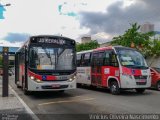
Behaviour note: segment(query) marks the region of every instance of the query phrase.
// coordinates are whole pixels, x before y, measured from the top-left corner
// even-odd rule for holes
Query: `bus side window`
[[[81,54],[78,54],[77,57],[77,67],[80,67],[81,63]]]
[[[92,64],[94,66],[102,66],[103,65],[104,53],[105,52],[99,52],[97,53],[93,53]]]
[[[101,66],[103,65],[104,53],[105,52],[99,52],[98,61],[97,60],[98,64],[96,65]]]
[[[98,55],[98,53],[93,53],[92,60],[92,64],[91,62],[92,66],[96,66]]]
[[[109,66],[110,64],[110,52],[107,51],[105,54],[104,59],[104,65]]]
[[[81,62],[80,66],[84,66],[84,54],[81,54]]]
[[[115,53],[112,51],[110,55],[111,66],[118,67],[118,61]]]
[[[83,66],[90,66],[90,61],[91,53],[85,53],[84,56],[84,62]]]
[[[118,66],[118,61],[116,57],[116,56],[113,51],[106,51],[104,58],[104,65],[109,66],[119,67]]]

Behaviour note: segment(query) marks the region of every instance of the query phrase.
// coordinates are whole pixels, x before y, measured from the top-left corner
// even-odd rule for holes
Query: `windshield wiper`
[[[43,48],[45,52],[51,63],[51,65],[53,65],[53,61],[52,61],[50,53],[48,52],[46,48],[42,47],[42,50]]]
[[[124,65],[122,66],[129,67],[135,67],[135,65]]]
[[[134,68],[144,69],[148,69],[148,67],[146,66],[142,66],[130,65],[124,65],[125,67]]]
[[[137,66],[135,67],[147,69],[149,68],[146,66]]]

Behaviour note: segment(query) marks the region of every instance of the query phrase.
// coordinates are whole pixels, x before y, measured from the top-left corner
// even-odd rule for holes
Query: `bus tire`
[[[23,87],[18,84],[20,83],[16,83],[16,87],[18,88],[22,88]]]
[[[31,93],[32,92],[25,89],[23,91],[25,95],[30,95]]]
[[[117,81],[112,81],[110,84],[110,92],[114,95],[118,95],[120,93],[120,89],[118,84]]]
[[[24,94],[26,95],[30,95],[31,93],[31,91],[28,91],[25,87],[25,83],[23,79],[22,82],[22,89]]]
[[[93,85],[89,86],[92,88],[90,89],[96,89],[97,87]]]
[[[77,86],[78,88],[82,86],[81,85],[80,83],[77,83]]]
[[[17,88],[22,88],[20,85],[16,84]]]
[[[145,89],[143,88],[138,88],[137,87],[136,92],[141,94],[144,93]]]

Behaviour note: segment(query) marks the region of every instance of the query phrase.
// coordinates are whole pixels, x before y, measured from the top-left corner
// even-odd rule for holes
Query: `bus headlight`
[[[34,82],[40,83],[44,81],[37,79],[33,76],[30,76],[30,79],[36,81]]]
[[[122,73],[122,75],[128,78],[133,79],[132,76],[133,75],[130,75]]]
[[[30,77],[31,80],[35,80],[35,77],[33,76]]]
[[[68,81],[69,82],[71,82],[76,79],[76,76],[75,75],[71,77]]]

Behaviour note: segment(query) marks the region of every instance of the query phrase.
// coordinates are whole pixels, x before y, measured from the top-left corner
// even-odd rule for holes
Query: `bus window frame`
[[[92,53],[91,64],[93,66],[108,66],[119,67],[119,64],[116,53],[115,54],[114,50],[108,50],[104,51],[100,51],[94,52]],[[109,53],[109,60],[108,64],[105,64],[105,59],[106,53]],[[100,58],[99,55],[100,53],[103,53],[101,60],[98,59]],[[99,54],[96,56],[96,60],[94,60],[94,56],[95,54]],[[115,58],[114,62],[112,58],[113,57]],[[99,60],[99,64],[98,62]]]
[[[91,52],[87,52],[89,53],[85,53],[83,55],[83,62],[82,66],[90,66],[91,64]],[[87,59],[85,58],[87,54],[89,54],[89,59],[87,55]]]
[[[91,65],[94,66],[103,66],[104,61],[103,63],[104,55],[105,51],[100,51],[96,52],[93,52],[92,54],[92,58]],[[97,60],[98,61],[97,59],[99,59],[99,54],[99,53],[103,53],[103,58],[100,59],[102,59],[98,64]],[[97,54],[98,54],[98,57],[97,55],[96,60],[94,60],[94,55]],[[95,62],[94,63],[94,61],[95,61]]]
[[[108,66],[119,67],[119,64],[116,53],[115,54],[114,50],[108,50],[106,51],[105,52],[105,57],[107,52],[108,54],[109,52],[109,63],[107,64],[106,65],[104,61],[104,64],[103,62],[104,66]],[[113,62],[113,58],[114,56],[115,60]],[[105,62],[105,58],[104,56],[104,60]],[[117,65],[116,66],[116,64],[117,64]]]
[[[77,58],[76,60],[77,66],[78,67],[82,66],[81,65],[82,54],[78,54],[77,53],[77,57],[78,55],[80,56],[80,59],[78,59],[78,57]]]
[[[40,71],[34,68],[31,68],[30,65],[30,60],[31,58],[30,55],[31,57],[30,53],[31,55],[30,51],[32,47],[46,47],[47,46],[52,47],[52,44],[41,44],[37,43],[39,44],[34,43],[30,43],[30,44],[27,51],[28,51],[28,68],[30,69]],[[54,44],[55,48],[66,48],[64,49],[68,48],[69,49],[70,48],[74,50],[75,51],[76,49],[73,45],[68,45],[70,46],[64,45],[61,46],[61,47],[58,45]],[[73,62],[75,62],[71,64],[74,64],[74,68],[72,70],[68,70],[68,71],[72,71],[76,70],[76,57],[74,57]],[[45,70],[49,71],[67,71],[65,70],[54,70],[46,69],[44,70],[40,70],[41,71],[45,71]],[[75,54],[73,55],[76,55],[76,52],[73,53]]]

